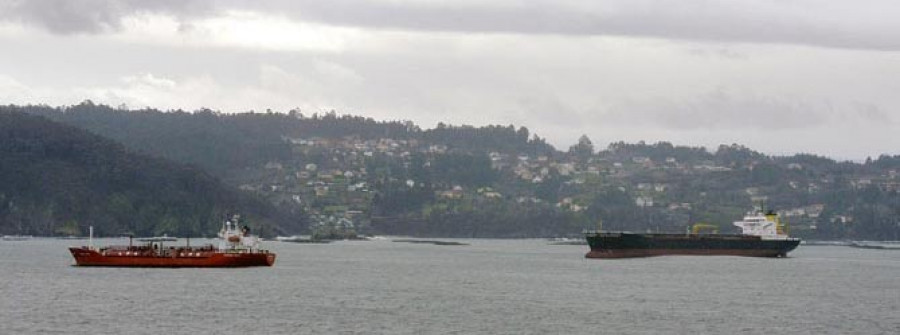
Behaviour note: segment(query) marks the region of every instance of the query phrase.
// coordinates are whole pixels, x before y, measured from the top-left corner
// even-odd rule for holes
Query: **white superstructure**
[[[776,213],[772,212],[754,211],[746,214],[742,221],[734,221],[734,225],[741,228],[744,235],[759,236],[765,239],[790,239],[785,230],[785,226],[781,224]]]
[[[219,246],[219,250],[251,251],[259,248],[259,236],[251,235],[248,226],[240,227],[238,223],[240,216],[235,214],[231,220],[226,220],[218,235],[222,240]]]

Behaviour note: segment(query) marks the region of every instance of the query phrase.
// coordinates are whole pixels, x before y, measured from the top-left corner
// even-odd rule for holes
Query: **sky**
[[[305,115],[332,110],[384,120],[411,120],[428,129],[439,123],[481,125],[494,124],[524,126],[564,151],[584,133],[601,149],[611,142],[666,141],[679,145],[715,147],[735,143],[773,155],[808,153],[839,159],[861,160],[883,154],[900,155],[900,19],[900,4],[893,0],[602,0],[456,1],[362,0],[300,1],[125,0],[0,0],[0,104],[74,105],[86,99],[114,106],[193,110],[203,108],[229,112],[300,109]]]

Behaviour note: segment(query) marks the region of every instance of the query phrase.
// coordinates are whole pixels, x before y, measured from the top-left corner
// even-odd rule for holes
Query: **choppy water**
[[[75,268],[66,247],[76,241],[38,239],[24,242],[0,242],[0,334],[238,334],[638,334],[671,333],[748,334],[900,334],[900,252],[829,246],[801,246],[787,259],[677,256],[621,260],[584,260],[585,246],[550,245],[540,240],[465,240],[470,246],[443,246],[375,241],[311,245],[270,242],[265,245],[280,254],[273,268],[195,269]]]

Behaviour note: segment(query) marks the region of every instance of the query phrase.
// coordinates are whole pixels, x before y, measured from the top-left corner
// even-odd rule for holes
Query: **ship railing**
[[[114,251],[137,251],[150,249],[146,246],[137,246],[117,245],[113,245],[109,246],[100,247],[99,250]]]
[[[630,232],[624,231],[616,231],[596,230],[585,230],[581,233],[584,235],[592,235],[597,236],[595,235],[615,236],[619,236],[623,234],[624,233],[626,234]]]

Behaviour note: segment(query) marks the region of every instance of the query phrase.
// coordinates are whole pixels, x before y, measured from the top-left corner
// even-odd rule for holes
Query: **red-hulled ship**
[[[135,246],[129,238],[129,246],[112,246],[97,248],[93,246],[92,239],[88,246],[69,248],[78,266],[142,267],[230,267],[273,266],[276,257],[275,253],[259,248],[259,238],[249,234],[249,228],[245,226],[240,229],[237,221],[239,217],[235,215],[234,220],[225,222],[219,236],[222,240],[218,247],[211,244],[197,247],[185,246],[167,246],[163,243],[176,240],[170,237],[162,237],[139,239],[147,244]]]

